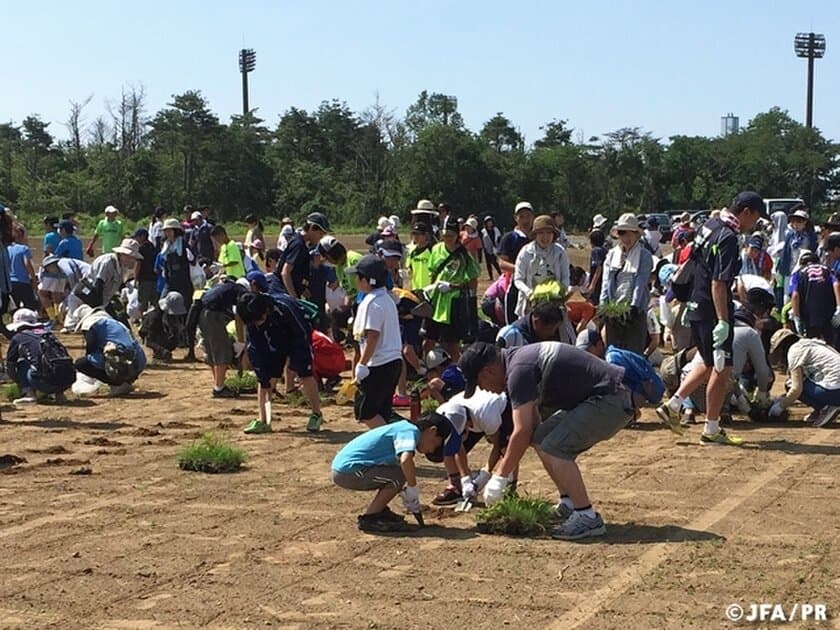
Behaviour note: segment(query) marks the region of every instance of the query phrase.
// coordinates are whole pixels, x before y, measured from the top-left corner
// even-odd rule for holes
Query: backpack
[[[39,341],[40,359],[33,367],[41,380],[52,385],[59,386],[65,389],[71,386],[75,380],[75,369],[73,361],[64,345],[50,332],[41,333]]]
[[[625,372],[623,382],[632,392],[643,396],[649,402],[654,404],[660,402],[665,392],[665,385],[650,363],[642,356],[631,351],[611,346],[607,348],[605,357],[607,362],[624,368]]]

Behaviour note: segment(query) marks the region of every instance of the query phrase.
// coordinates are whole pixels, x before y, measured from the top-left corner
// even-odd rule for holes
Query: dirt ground
[[[326,425],[320,434],[305,433],[307,409],[275,404],[274,434],[248,437],[240,430],[256,414],[255,395],[235,400],[212,400],[210,370],[198,363],[151,364],[130,396],[117,401],[95,396],[61,406],[4,407],[0,433],[0,455],[14,455],[27,461],[0,470],[0,628],[156,628],[208,626],[216,628],[715,628],[732,626],[724,614],[729,604],[826,604],[830,618],[826,623],[796,622],[789,627],[837,627],[840,614],[840,430],[813,429],[796,420],[784,426],[757,426],[739,422],[734,429],[748,440],[743,448],[700,447],[697,426],[681,439],[658,426],[650,409],[638,429],[624,431],[579,458],[594,501],[607,522],[607,536],[584,544],[478,535],[473,516],[428,509],[425,529],[402,536],[359,533],[354,520],[370,496],[332,487],[328,467],[336,451],[360,431],[349,407],[325,406]],[[211,429],[245,449],[251,457],[243,473],[213,476],[180,471],[176,462],[178,450]],[[521,491],[552,498],[551,484],[533,453],[527,454],[521,475]],[[442,486],[442,468],[425,462],[420,467],[421,498],[426,504]],[[80,352],[80,337],[66,337],[72,355]],[[487,454],[482,443],[473,462]]]

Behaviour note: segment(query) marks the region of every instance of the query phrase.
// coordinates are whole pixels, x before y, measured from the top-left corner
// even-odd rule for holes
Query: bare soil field
[[[370,496],[331,486],[328,464],[338,449],[360,431],[350,407],[326,406],[323,432],[305,433],[307,408],[275,403],[273,434],[247,437],[240,431],[256,412],[255,395],[233,400],[212,400],[210,371],[200,363],[151,364],[130,396],[116,401],[94,396],[60,406],[4,407],[0,431],[0,619],[1,628],[161,628],[206,626],[216,628],[710,628],[731,627],[724,610],[732,603],[826,604],[830,617],[826,623],[794,622],[789,627],[840,627],[840,430],[811,428],[799,421],[805,410],[796,408],[788,425],[760,426],[738,421],[733,429],[748,440],[743,448],[700,447],[698,426],[681,438],[660,427],[649,408],[638,429],[625,430],[579,459],[593,499],[607,522],[607,536],[584,543],[478,535],[473,515],[427,508],[425,529],[402,535],[369,535],[357,531],[355,519]],[[210,475],[180,471],[176,453],[206,431],[216,431],[247,451],[250,459],[242,473]],[[552,485],[532,452],[523,463],[520,490],[553,499]],[[428,505],[444,481],[442,468],[420,460],[421,500]],[[81,337],[68,336],[71,355],[80,353]],[[487,454],[482,443],[473,462]],[[13,466],[9,455],[25,460]]]

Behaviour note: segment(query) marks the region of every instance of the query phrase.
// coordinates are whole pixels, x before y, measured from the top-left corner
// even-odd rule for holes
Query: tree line
[[[199,90],[175,95],[166,107],[149,116],[143,88],[129,87],[95,120],[86,118],[90,101],[72,102],[65,124],[67,139],[57,140],[51,125],[34,113],[19,123],[0,124],[0,201],[23,213],[60,214],[71,211],[98,214],[110,203],[135,220],[148,215],[157,205],[176,211],[186,204],[211,206],[213,215],[223,221],[241,220],[249,212],[265,217],[300,216],[317,209],[327,211],[336,225],[368,225],[380,214],[402,215],[421,197],[450,203],[459,213],[494,214],[503,225],[509,223],[515,201],[528,198],[541,212],[563,211],[572,226],[586,227],[595,212],[615,216],[625,211],[645,212],[720,207],[742,189],[754,189],[766,197],[802,197],[814,208],[826,210],[833,191],[839,188],[838,147],[815,129],[808,129],[777,107],[755,116],[740,133],[726,137],[678,136],[660,139],[639,128],[626,128],[576,141],[567,120],[556,118],[540,128],[542,136],[529,146],[512,121],[499,112],[475,132],[466,128],[454,98],[423,91],[401,118],[378,102],[359,113],[338,100],[324,101],[314,112],[292,107],[272,127],[253,112],[222,123]]]

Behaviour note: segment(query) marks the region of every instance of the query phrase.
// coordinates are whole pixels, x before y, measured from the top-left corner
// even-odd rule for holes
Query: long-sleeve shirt
[[[624,302],[636,307],[643,312],[647,310],[650,298],[649,278],[653,270],[652,254],[638,241],[635,246],[626,253],[622,251],[620,243],[609,251],[604,266],[604,278],[601,294],[601,303],[608,302]]]
[[[546,248],[541,247],[535,240],[522,247],[515,261],[514,283],[519,291],[519,296],[515,312],[520,316],[525,314],[528,298],[536,286],[545,281],[556,280],[567,290],[569,286],[570,278],[569,260],[564,248],[559,243],[553,242]]]
[[[272,377],[276,375],[278,358],[288,356],[290,345],[303,344],[311,348],[311,329],[295,299],[287,294],[271,294],[275,307],[269,310],[268,317],[262,325],[258,327],[252,324],[247,326],[247,352],[251,365],[260,384],[267,387]]]
[[[737,379],[743,372],[747,359],[753,367],[758,385],[759,391],[765,392],[769,391],[773,372],[767,362],[766,354],[759,333],[750,326],[743,324],[736,324],[733,330],[733,378]]]
[[[133,338],[129,330],[117,320],[106,318],[95,322],[85,334],[86,347],[85,351],[86,357],[90,364],[98,368],[105,368],[104,346],[110,342],[127,349],[132,349],[134,353],[134,366],[138,374],[146,368],[146,358],[143,350],[139,343]]]

